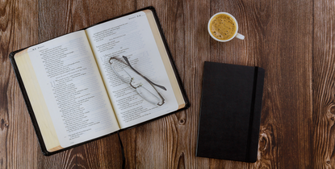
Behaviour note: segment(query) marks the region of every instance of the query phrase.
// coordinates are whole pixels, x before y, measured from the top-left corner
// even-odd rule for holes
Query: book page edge
[[[176,97],[178,105],[178,109],[184,108],[186,105],[185,101],[178,82],[175,75],[175,72],[172,67],[169,56],[166,50],[165,46],[158,28],[158,26],[155,19],[152,11],[148,9],[142,11],[146,14],[146,15],[151,29],[153,34],[159,51],[167,73],[169,78],[169,80],[173,89],[173,91]]]
[[[36,118],[37,124],[40,130],[47,151],[52,152],[63,149],[60,145],[53,123],[46,104],[41,90],[34,70],[28,53],[28,48],[14,55],[14,58],[21,76],[22,77],[22,81],[25,87],[30,102]]]

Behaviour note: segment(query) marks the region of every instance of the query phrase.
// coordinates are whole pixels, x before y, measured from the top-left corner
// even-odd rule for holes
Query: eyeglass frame
[[[114,64],[110,61],[113,60],[113,59],[119,61],[119,62],[124,64],[128,66],[136,73],[146,80],[152,87],[156,92],[160,98],[162,102],[163,103],[157,103],[158,106],[162,106],[165,102],[165,100],[155,87],[156,86],[166,91],[167,89],[163,86],[157,84],[153,82],[133,68],[128,59],[126,56],[122,56],[122,58],[127,62],[125,63],[121,60],[115,57],[111,57],[109,60],[110,65]],[[129,75],[131,78],[129,85],[145,100],[151,103],[152,103],[142,96],[136,89],[142,86],[141,84],[137,86],[134,86],[132,83],[132,82],[134,78]],[[114,70],[114,69],[112,65],[111,67],[113,71],[119,79],[125,83],[129,83],[127,82],[125,82],[121,76]],[[156,97],[157,97],[156,95],[151,92],[143,86],[143,88],[149,92]]]

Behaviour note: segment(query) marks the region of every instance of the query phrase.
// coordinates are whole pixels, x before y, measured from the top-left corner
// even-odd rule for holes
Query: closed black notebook
[[[199,131],[198,136],[197,150],[196,155],[200,157],[204,157],[231,160],[249,162],[253,162],[257,161],[258,141],[259,132],[264,76],[264,69],[256,67],[233,65],[221,63],[205,62],[204,66],[201,103]]]

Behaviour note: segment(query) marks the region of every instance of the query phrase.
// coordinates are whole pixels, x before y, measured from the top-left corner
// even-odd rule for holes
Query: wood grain
[[[38,3],[39,7],[39,29],[38,33],[39,37],[39,42],[43,42],[70,32],[75,31],[74,25],[82,25],[82,29],[86,21],[86,26],[88,26],[88,20],[87,22],[84,17],[78,17],[78,20],[73,20],[73,16],[78,16],[76,14],[80,13],[80,16],[85,15],[85,12],[81,11],[80,12],[81,6],[74,1],[61,0],[59,1],[44,1],[40,0]],[[75,151],[79,148],[76,148],[60,153],[50,157],[44,157],[40,152],[38,157],[40,158],[38,165],[38,167],[45,168],[72,168],[77,166],[77,161],[78,155]],[[75,10],[78,9],[79,11]]]
[[[122,156],[117,133],[47,158],[42,154],[19,88],[7,55],[12,51],[50,39],[147,6],[155,7],[177,68],[191,103],[191,108],[130,129],[119,132],[125,149],[126,168],[328,168],[335,168],[334,150],[335,144],[335,132],[334,127],[335,111],[334,96],[335,92],[334,85],[335,59],[334,12],[335,2],[331,0],[212,0],[171,0],[167,1],[153,0],[83,0],[1,0],[0,5],[0,144],[0,168],[121,168]],[[256,163],[247,163],[195,157],[195,153],[200,104],[203,61],[210,61],[262,67],[266,69],[259,143],[258,159]],[[210,38],[207,32],[207,23],[211,15],[224,10],[234,15],[239,22],[239,32],[247,37],[244,41],[235,39],[227,43],[220,43]]]
[[[138,168],[205,168],[207,159],[197,160],[194,158],[196,145],[199,103],[203,62],[209,55],[209,37],[206,31],[206,27],[207,21],[210,16],[209,11],[209,1],[182,1],[137,1],[138,7],[139,8],[152,5],[156,8],[163,30],[165,34],[174,59],[189,97],[190,99],[199,102],[197,103],[192,102],[193,106],[189,109],[155,121],[137,128],[137,146],[136,153],[139,160],[136,161]],[[158,144],[151,144],[153,139]],[[147,161],[152,159],[156,162]],[[191,136],[185,138],[185,135]]]
[[[89,168],[121,168],[122,162],[121,149],[117,134],[114,134],[110,136],[89,144],[85,146],[85,150],[86,156],[91,158],[83,159],[83,161],[89,162],[90,166]],[[135,10],[134,4],[134,0],[116,1],[108,1],[98,0],[96,1],[90,1],[89,4],[90,25],[92,25],[105,20],[113,18],[118,16]],[[120,134],[121,138],[123,141],[123,146],[125,147],[126,163],[126,168],[134,168],[135,164],[135,135],[136,129],[131,129],[126,131],[122,131]]]
[[[248,15],[255,15],[253,10],[247,10],[246,8],[251,7],[244,4],[245,2],[239,0],[237,1],[229,1],[211,0],[211,16],[219,12],[223,11],[227,12],[231,14],[235,17],[238,22],[239,28],[238,32],[246,36],[245,40],[234,39],[228,43],[224,43],[218,42],[211,38],[210,41],[210,61],[217,62],[233,64],[241,65],[254,66],[260,66],[253,63],[257,55],[249,52],[256,52],[253,50],[249,50],[247,44],[258,45],[258,43],[255,44],[251,42],[257,37],[257,30],[253,30],[252,28],[254,25],[253,18],[248,19]],[[224,160],[209,159],[210,168],[250,168],[251,164]],[[251,49],[257,49],[257,46],[251,46]],[[267,3],[271,3],[268,0]],[[266,72],[268,70],[265,68]],[[253,3],[248,4],[252,5]]]
[[[265,164],[271,167],[286,168],[312,168],[312,146],[311,142],[312,130],[312,94],[311,90],[312,78],[311,72],[312,60],[312,23],[313,1],[297,1],[275,2],[272,6],[271,14],[266,18],[272,18],[266,26],[266,33],[264,39],[264,54],[268,56],[257,59],[258,65],[265,67],[267,71],[265,84],[266,86],[263,100],[265,112],[262,116],[261,134],[270,141],[260,154],[265,156],[264,160]],[[290,23],[288,28],[285,23]]]
[[[37,141],[28,113],[17,82],[12,70],[8,56],[11,51],[25,47],[38,41],[38,19],[38,10],[37,1],[32,0],[30,1],[14,1],[1,1],[0,6],[0,55],[1,59],[0,66],[0,139],[0,168],[18,168],[25,166],[28,168],[37,168],[37,154],[39,153]],[[28,7],[31,11],[26,10]],[[22,158],[24,157],[31,157],[29,158]]]
[[[13,5],[12,1],[6,1],[1,3],[1,10],[3,14],[0,16],[6,16],[0,18],[0,24],[1,37],[0,41],[1,51],[0,49],[1,55],[1,66],[0,79],[1,77],[0,86],[1,91],[0,96],[1,101],[0,112],[1,125],[0,132],[0,140],[2,144],[0,151],[0,166],[3,168],[7,167],[8,164],[7,159],[8,158],[7,151],[8,130],[9,126],[9,120],[8,113],[9,115],[8,109],[10,106],[8,102],[7,92],[9,84],[9,80],[11,72],[10,68],[10,64],[9,60],[7,56],[12,48],[12,44],[8,43],[10,41],[13,24],[11,21],[11,17],[13,14]]]
[[[314,164],[313,168],[321,168],[325,169],[334,168],[335,164],[334,150],[335,146],[335,129],[334,125],[335,117],[335,105],[334,98],[335,92],[335,49],[334,51],[335,43],[335,37],[334,30],[335,26],[334,11],[335,1],[323,0],[314,2],[314,19],[313,64],[313,124],[315,125],[313,139],[313,151],[314,155],[313,160]]]

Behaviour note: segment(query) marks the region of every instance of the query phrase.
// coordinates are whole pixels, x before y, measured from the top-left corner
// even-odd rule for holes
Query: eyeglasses
[[[129,84],[143,99],[155,105],[161,106],[165,103],[165,99],[162,96],[157,90],[154,86],[158,87],[166,91],[165,87],[154,83],[134,69],[131,65],[127,57],[123,56],[124,62],[123,61],[119,59],[114,57],[110,58],[109,62],[113,71],[118,78],[125,83]]]

